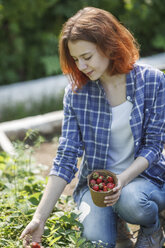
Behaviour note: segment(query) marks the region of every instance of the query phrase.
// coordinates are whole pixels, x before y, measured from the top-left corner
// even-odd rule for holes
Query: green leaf
[[[69,235],[69,238],[72,243],[76,244],[77,240],[77,238],[75,236],[71,235]]]
[[[84,243],[85,243],[86,239],[87,238],[82,238],[78,240],[77,244],[78,248],[80,246]]]
[[[49,245],[51,246],[62,238],[62,236],[57,236],[59,237],[54,238],[50,243]]]
[[[39,200],[37,198],[33,197],[31,197],[31,199],[30,197],[28,201],[32,203],[33,205],[37,206],[39,204]]]

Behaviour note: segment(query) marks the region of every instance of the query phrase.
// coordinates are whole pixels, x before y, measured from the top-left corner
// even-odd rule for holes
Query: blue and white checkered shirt
[[[78,176],[79,180],[74,192],[74,199],[78,204],[83,194],[87,189],[87,175],[96,169],[106,169],[107,167],[109,146],[110,142],[110,134],[112,119],[112,114],[110,105],[107,99],[103,88],[99,80],[97,81],[90,81],[81,89],[74,93],[71,89],[70,85],[67,86],[64,98],[64,117],[62,130],[62,134],[59,140],[59,145],[57,153],[50,175],[56,175],[61,177],[69,183],[74,178],[77,171],[77,158],[83,156]],[[149,167],[140,175],[154,183],[160,187],[165,183],[165,158],[162,153],[163,147],[163,143],[165,143],[165,74],[159,70],[146,66],[135,64],[133,70],[128,73],[126,77],[126,97],[128,101],[132,102],[133,106],[130,118],[130,124],[134,140],[134,157],[143,156],[149,161]]]

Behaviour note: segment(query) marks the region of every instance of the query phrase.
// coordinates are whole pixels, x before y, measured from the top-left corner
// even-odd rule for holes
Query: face
[[[68,46],[70,54],[74,60],[79,70],[92,80],[102,79],[107,72],[107,70],[109,63],[109,59],[102,54],[101,53],[97,48],[96,44],[95,44],[91,42],[80,40],[76,40],[78,41],[70,41],[68,42]]]

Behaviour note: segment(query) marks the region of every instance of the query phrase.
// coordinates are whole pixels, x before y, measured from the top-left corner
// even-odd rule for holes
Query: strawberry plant
[[[42,193],[46,184],[47,178],[41,177],[41,165],[36,165],[33,159],[33,147],[29,145],[30,142],[27,143],[27,139],[31,139],[31,143],[38,145],[42,141],[42,137],[36,138],[38,134],[30,130],[26,135],[26,136],[23,142],[18,141],[14,143],[16,151],[15,155],[11,156],[3,152],[0,152],[0,226],[0,248],[15,248],[22,247],[22,241],[18,238],[25,227],[30,221],[42,196]],[[72,248],[80,247],[81,248],[93,248],[97,246],[88,241],[82,236],[83,226],[78,220],[79,213],[76,210],[75,205],[71,196],[66,196],[62,195],[46,223],[42,241],[42,245],[46,248],[50,247],[55,248],[65,247]],[[42,164],[42,170],[45,168]]]

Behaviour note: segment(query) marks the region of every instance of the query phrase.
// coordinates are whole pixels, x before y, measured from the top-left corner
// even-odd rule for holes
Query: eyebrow
[[[84,56],[92,52],[90,51],[88,52],[86,52],[78,56],[79,57]],[[76,57],[77,56],[71,55],[72,57]]]

